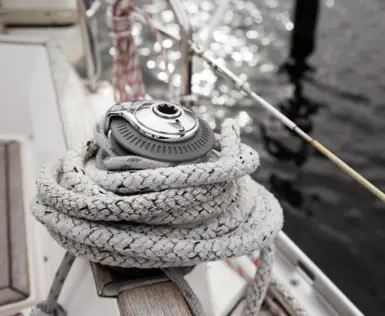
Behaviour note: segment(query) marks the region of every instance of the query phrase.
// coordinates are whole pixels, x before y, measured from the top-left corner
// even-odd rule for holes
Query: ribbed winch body
[[[214,133],[206,122],[198,118],[191,110],[179,105],[163,101],[137,101],[135,102],[127,102],[115,105],[106,113],[105,133],[111,132],[109,135],[111,142],[119,154],[123,155],[130,154],[134,154],[148,158],[161,161],[178,163],[192,161],[205,156],[213,148],[215,140]]]

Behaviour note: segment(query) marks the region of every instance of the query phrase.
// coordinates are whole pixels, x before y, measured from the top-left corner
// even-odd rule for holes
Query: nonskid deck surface
[[[0,139],[0,306],[10,303],[22,300],[28,297],[29,293],[28,263],[26,253],[26,233],[24,223],[24,211],[22,191],[21,164],[20,146],[18,142],[5,140]]]

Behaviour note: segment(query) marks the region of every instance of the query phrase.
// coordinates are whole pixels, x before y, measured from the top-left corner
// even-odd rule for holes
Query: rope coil
[[[259,249],[266,265],[259,268],[253,289],[249,291],[253,296],[249,309],[259,309],[269,281],[273,254],[272,245],[283,224],[282,210],[276,199],[264,188],[247,176],[259,167],[259,157],[255,151],[239,141],[239,128],[232,119],[223,123],[221,135],[216,136],[219,151],[213,154],[205,161],[175,166],[166,166],[162,162],[160,168],[151,169],[146,167],[146,162],[153,168],[156,162],[136,156],[115,156],[103,132],[101,120],[95,130],[95,141],[70,152],[57,165],[44,167],[37,181],[37,198],[32,208],[33,215],[46,226],[53,238],[75,256],[82,256],[105,265],[124,267],[163,268],[169,275],[182,267],[190,267],[202,262],[219,260],[249,254]],[[106,168],[115,159],[113,172]],[[120,163],[120,171],[115,171]]]

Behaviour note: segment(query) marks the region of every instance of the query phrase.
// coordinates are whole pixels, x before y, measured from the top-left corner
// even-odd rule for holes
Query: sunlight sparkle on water
[[[267,0],[266,3],[268,7],[272,8],[276,8],[278,5],[278,4],[277,0]]]
[[[186,4],[188,5],[184,7],[186,7],[186,11],[191,14],[195,14],[197,13],[199,8],[198,9],[198,5],[194,3],[188,3],[190,4]]]
[[[148,60],[147,63],[147,67],[150,69],[154,69],[156,64],[155,61],[151,60]]]
[[[214,4],[212,2],[208,1],[204,1],[200,6],[201,6],[202,10],[206,11],[210,11],[214,9]]]
[[[233,60],[238,61],[242,61],[243,57],[241,53],[239,52],[233,52],[232,55],[231,54]]]
[[[165,61],[161,60],[163,61],[160,61],[158,67],[159,65],[159,69],[164,70],[166,69],[166,65]]]
[[[147,47],[142,47],[138,49],[139,54],[142,56],[149,56],[151,52],[149,48]]]
[[[285,25],[286,30],[291,31],[292,30],[294,25],[293,24],[292,22],[286,22]]]
[[[165,49],[171,48],[173,45],[173,41],[170,39],[166,39],[162,41],[162,44]]]
[[[175,61],[179,59],[180,59],[181,55],[180,51],[171,51],[169,52],[168,53],[168,57],[169,61]]]
[[[164,81],[166,81],[168,78],[168,74],[164,72],[160,72],[158,75],[159,80]]]
[[[175,36],[178,36],[179,34],[179,28],[177,24],[166,24],[166,30],[171,34]]]
[[[216,117],[221,119],[225,117],[225,111],[222,109],[218,109],[220,110],[216,111]]]
[[[228,24],[232,22],[230,21],[232,21],[234,17],[234,13],[231,11],[227,11],[224,16],[223,21],[224,19],[224,24]]]
[[[109,51],[110,56],[114,57],[116,55],[116,51],[115,47],[110,47],[108,53]]]
[[[201,87],[200,87],[197,85],[193,85],[191,89],[193,93],[200,94],[201,94]]]
[[[174,73],[175,68],[174,64],[168,63],[168,71],[172,73],[173,71]]]
[[[159,53],[160,51],[161,53],[161,44],[159,42],[155,42],[153,46],[155,52]]]
[[[161,13],[161,17],[165,23],[169,23],[173,21],[174,19],[174,15],[172,11],[170,10],[166,10],[162,12]]]
[[[142,24],[138,22],[136,24],[135,22],[132,28],[132,35],[136,37],[137,36],[139,35],[142,29]]]
[[[228,98],[226,95],[220,95],[222,96],[218,97],[217,102],[218,104],[223,105],[225,104]]]
[[[247,81],[248,80],[248,76],[245,74],[243,73],[238,76],[241,81]]]
[[[326,2],[326,6],[329,8],[334,7],[335,3],[335,1],[333,0],[327,0]]]
[[[176,87],[179,87],[181,83],[181,79],[180,74],[176,73],[174,73],[172,77],[172,85]]]
[[[249,123],[252,121],[250,116],[249,116],[247,112],[243,111],[241,111],[238,116],[237,121],[240,127],[244,127]]]
[[[207,112],[207,107],[203,105],[202,105],[198,107],[198,111],[199,113],[203,113]]]
[[[256,23],[259,24],[263,22],[263,19],[261,15],[255,15],[253,16]]]
[[[215,41],[224,43],[224,41],[225,43],[227,39],[228,41],[228,35],[224,32],[222,31],[224,30],[217,30],[213,32],[213,37]]]
[[[246,32],[246,37],[250,39],[254,39],[258,38],[258,31],[252,30],[250,30]]]
[[[226,84],[221,84],[219,87],[219,91],[222,93],[228,93],[230,90],[229,86]]]
[[[250,134],[253,132],[253,127],[250,125],[248,125],[244,127],[244,129],[245,133]]]
[[[253,56],[252,52],[247,51],[243,53],[243,59],[247,62],[251,62],[253,58]]]
[[[275,69],[275,66],[271,64],[264,64],[260,66],[260,71],[264,73],[271,72]]]

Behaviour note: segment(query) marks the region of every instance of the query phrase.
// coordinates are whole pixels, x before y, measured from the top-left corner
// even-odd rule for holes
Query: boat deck
[[[8,142],[0,140],[0,251],[0,306],[25,299],[29,294],[28,268],[27,261],[25,224],[22,186],[20,155],[20,146],[18,142]]]

